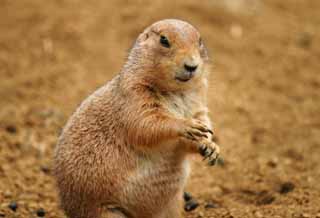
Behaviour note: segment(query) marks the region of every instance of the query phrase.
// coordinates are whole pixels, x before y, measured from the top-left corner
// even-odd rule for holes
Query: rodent
[[[177,218],[181,217],[183,191],[189,172],[187,154],[200,153],[212,164],[216,161],[219,153],[219,147],[211,140],[212,136],[211,126],[206,102],[207,86],[207,76],[210,64],[206,49],[197,30],[190,24],[184,21],[173,19],[165,19],[157,22],[146,28],[138,37],[121,71],[110,81],[96,91],[82,103],[68,121],[60,136],[55,150],[54,161],[54,174],[57,181],[61,205],[68,217],[73,218]]]

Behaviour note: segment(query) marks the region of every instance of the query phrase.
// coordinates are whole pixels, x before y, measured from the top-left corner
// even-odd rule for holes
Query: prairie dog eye
[[[160,42],[163,47],[169,48],[170,46],[169,40],[167,39],[168,38],[162,35],[160,37]]]

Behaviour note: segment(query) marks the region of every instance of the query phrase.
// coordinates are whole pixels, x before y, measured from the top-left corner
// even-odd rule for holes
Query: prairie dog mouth
[[[178,73],[177,73],[175,77],[175,80],[177,80],[181,82],[186,82],[193,78],[194,74],[194,72],[183,71]]]

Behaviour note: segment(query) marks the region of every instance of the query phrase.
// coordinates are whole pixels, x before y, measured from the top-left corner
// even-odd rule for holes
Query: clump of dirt
[[[53,150],[61,129],[72,112],[84,98],[115,75],[123,64],[128,50],[139,32],[156,20],[164,18],[180,18],[190,22],[199,29],[210,52],[214,67],[210,77],[209,104],[217,140],[221,146],[223,158],[215,168],[207,166],[195,155],[193,170],[187,189],[193,196],[199,206],[184,215],[189,218],[205,217],[320,217],[320,186],[318,181],[320,174],[319,160],[320,156],[320,80],[319,71],[320,43],[319,14],[320,2],[308,0],[263,1],[259,0],[206,0],[199,2],[189,0],[167,1],[98,1],[58,1],[24,0],[16,1],[2,0],[0,10],[0,193],[0,217],[65,217],[58,204],[57,192],[51,173],[51,163]]]

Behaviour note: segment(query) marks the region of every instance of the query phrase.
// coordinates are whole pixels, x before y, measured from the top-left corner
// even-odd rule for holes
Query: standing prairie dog
[[[60,194],[62,207],[69,218],[177,218],[181,217],[183,191],[189,172],[187,155],[193,153],[199,153],[209,160],[209,164],[213,164],[218,157],[219,147],[211,141],[212,134],[210,121],[208,117],[206,104],[208,59],[206,50],[201,40],[199,32],[191,25],[183,21],[171,19],[159,21],[147,28],[138,37],[121,72],[110,81],[87,98],[76,111],[69,120],[63,131],[56,148],[54,162],[54,170]]]

